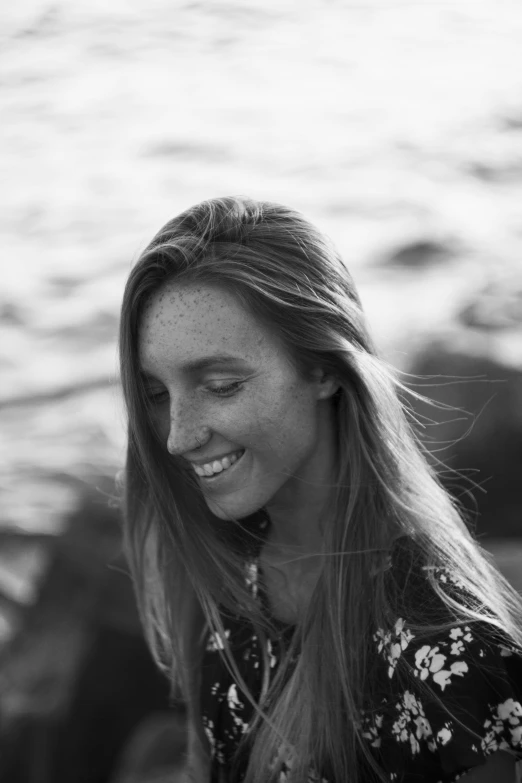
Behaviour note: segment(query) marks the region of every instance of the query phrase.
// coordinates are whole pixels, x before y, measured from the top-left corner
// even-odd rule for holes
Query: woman
[[[239,198],[205,200],[167,223],[145,249],[129,276],[122,307],[120,343],[122,380],[129,420],[124,509],[124,536],[144,628],[155,659],[170,678],[173,695],[184,700],[189,711],[188,775],[194,781],[293,781],[361,782],[372,781],[514,781],[516,757],[522,757],[522,602],[469,533],[454,500],[444,491],[419,444],[397,393],[406,391],[376,354],[351,277],[332,244],[298,213],[281,205]]]

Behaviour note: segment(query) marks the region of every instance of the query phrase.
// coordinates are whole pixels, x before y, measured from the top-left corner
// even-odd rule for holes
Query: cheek
[[[296,458],[300,457],[307,453],[314,440],[316,431],[315,420],[315,411],[309,400],[305,400],[302,395],[297,394],[291,399],[287,398],[276,403],[268,404],[264,401],[256,407],[256,414],[248,420],[243,419],[242,425],[237,425],[245,445],[251,444],[254,449],[282,456]]]
[[[282,435],[273,414],[266,410],[264,405],[253,405],[234,411],[234,416],[229,419],[226,431],[230,441],[240,443],[243,447],[248,448],[259,456],[272,452],[277,446],[277,441]]]

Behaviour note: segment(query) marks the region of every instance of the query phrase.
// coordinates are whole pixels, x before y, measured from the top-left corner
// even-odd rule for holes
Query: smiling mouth
[[[241,460],[245,453],[245,450],[235,453],[238,455],[234,462],[228,467],[220,471],[214,473],[210,475],[205,474],[203,475],[195,471],[198,478],[202,481],[206,483],[211,483],[215,482],[225,475],[233,472],[236,466]]]

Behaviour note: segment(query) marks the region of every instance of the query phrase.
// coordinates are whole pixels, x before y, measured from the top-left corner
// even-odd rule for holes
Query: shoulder
[[[434,591],[433,581],[444,591],[461,590],[458,580],[444,568],[428,569],[419,551],[411,541],[401,541],[393,553],[390,576],[405,593],[404,610],[387,628],[377,628],[372,639],[378,664],[379,694],[373,709],[365,717],[365,736],[386,760],[387,769],[413,769],[416,773],[426,775],[425,769],[433,769],[433,781],[457,779],[452,776],[484,763],[495,751],[509,751],[522,756],[522,650],[509,643],[500,630],[483,621],[473,620],[458,623]],[[426,625],[417,622],[423,606],[426,613]],[[408,607],[412,607],[416,622],[412,622]],[[439,623],[429,622],[434,616]]]

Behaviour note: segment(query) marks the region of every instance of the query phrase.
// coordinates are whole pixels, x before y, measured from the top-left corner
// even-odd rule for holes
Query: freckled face
[[[336,388],[321,381],[305,382],[300,379],[276,338],[242,307],[232,293],[214,286],[169,283],[151,298],[143,312],[139,335],[140,367],[147,376],[149,387],[155,398],[152,403],[158,428],[166,448],[171,454],[188,459],[206,459],[244,449],[245,453],[228,481],[213,487],[200,480],[205,499],[212,512],[222,519],[247,516],[263,506],[286,511],[314,501],[314,487],[328,465],[327,401]],[[202,369],[188,369],[186,365],[203,357],[224,354],[237,357],[237,364],[210,365]],[[219,396],[215,391],[237,383],[231,391]],[[201,449],[197,449],[197,438],[202,443]]]

